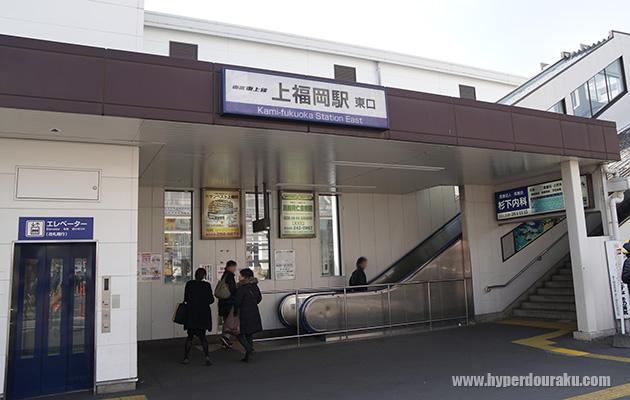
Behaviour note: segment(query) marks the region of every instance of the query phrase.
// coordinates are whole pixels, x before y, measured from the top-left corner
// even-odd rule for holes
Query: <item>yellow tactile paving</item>
[[[564,400],[610,400],[619,399],[625,397],[630,396],[630,383],[622,385],[605,389],[582,395],[569,398]]]
[[[119,397],[104,399],[105,400],[148,400],[147,396],[145,395],[137,395],[133,396],[129,396]]]

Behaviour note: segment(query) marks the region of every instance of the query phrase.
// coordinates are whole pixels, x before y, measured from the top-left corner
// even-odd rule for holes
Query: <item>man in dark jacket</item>
[[[192,341],[195,336],[199,337],[205,354],[205,360],[207,365],[212,365],[209,355],[208,345],[206,337],[206,330],[212,330],[212,318],[210,306],[214,301],[212,289],[210,284],[203,279],[207,276],[204,268],[198,268],[195,272],[195,280],[188,281],[185,286],[184,301],[186,305],[186,315],[184,328],[187,332],[187,338],[185,344],[185,356],[182,364],[189,364],[189,355],[192,345]]]
[[[246,355],[241,361],[248,362],[252,356],[253,348],[253,334],[262,331],[262,323],[258,305],[262,299],[262,295],[257,284],[258,280],[254,278],[252,269],[246,268],[239,271],[239,281],[237,285],[237,290],[234,296],[234,305],[235,309],[234,314],[240,316],[240,334],[237,338],[246,351]]]
[[[219,299],[218,306],[219,312],[219,316],[223,317],[223,327],[222,336],[220,340],[223,348],[230,348],[234,345],[229,340],[229,335],[225,331],[225,323],[227,318],[234,303],[234,295],[237,289],[235,279],[235,274],[237,267],[237,263],[233,260],[229,260],[226,265],[222,278],[229,288],[231,295],[228,299]]]
[[[623,252],[626,256],[626,260],[624,261],[622,273],[622,280],[625,284],[630,285],[630,243],[626,242],[623,246]]]
[[[367,266],[367,259],[364,257],[358,257],[356,264],[356,269],[352,274],[349,281],[349,286],[360,286],[367,285],[367,280],[366,275],[364,271]],[[367,287],[357,288],[352,290],[356,292],[361,291],[367,291]]]

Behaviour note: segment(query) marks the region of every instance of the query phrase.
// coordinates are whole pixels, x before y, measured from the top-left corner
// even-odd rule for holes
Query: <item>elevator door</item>
[[[9,366],[9,396],[15,399],[88,389],[93,386],[94,356],[94,266],[95,245],[91,243],[71,244],[16,244],[13,274],[11,348]]]

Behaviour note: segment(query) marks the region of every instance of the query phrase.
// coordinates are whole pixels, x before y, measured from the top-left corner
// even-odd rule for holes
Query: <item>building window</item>
[[[338,65],[334,65],[334,75],[336,80],[347,82],[356,82],[356,68],[347,66]]]
[[[270,243],[271,231],[253,232],[253,221],[256,220],[256,196],[252,193],[247,193],[245,197],[246,207],[246,246],[247,266],[254,271],[255,277],[260,280],[271,279],[271,261]],[[259,203],[259,218],[263,218],[266,205],[265,196],[259,194],[258,205]]]
[[[163,268],[164,282],[167,284],[173,284],[184,283],[192,278],[192,199],[193,193],[190,191],[165,191],[164,206],[164,253]]]
[[[566,114],[566,106],[565,101],[566,100],[562,99],[546,111],[556,113],[562,114]]]
[[[459,90],[460,98],[476,100],[476,91],[475,87],[471,86],[463,85],[459,84]]]
[[[319,222],[321,246],[322,276],[342,276],[340,240],[340,224],[338,196],[334,195],[319,195]]]
[[[178,42],[170,41],[169,44],[169,55],[170,57],[186,59],[194,60],[198,60],[198,45],[194,44]]]
[[[574,115],[585,117],[595,117],[600,113],[612,102],[625,93],[626,89],[621,58],[616,60],[604,69],[599,72],[573,92],[571,94],[573,105]]]

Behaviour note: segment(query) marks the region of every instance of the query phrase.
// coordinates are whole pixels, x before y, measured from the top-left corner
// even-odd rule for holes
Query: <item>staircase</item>
[[[521,303],[520,307],[513,310],[513,316],[542,319],[577,321],[571,264],[572,263],[568,262],[558,269],[555,274],[540,287],[536,290],[535,294],[530,295],[528,300]]]

